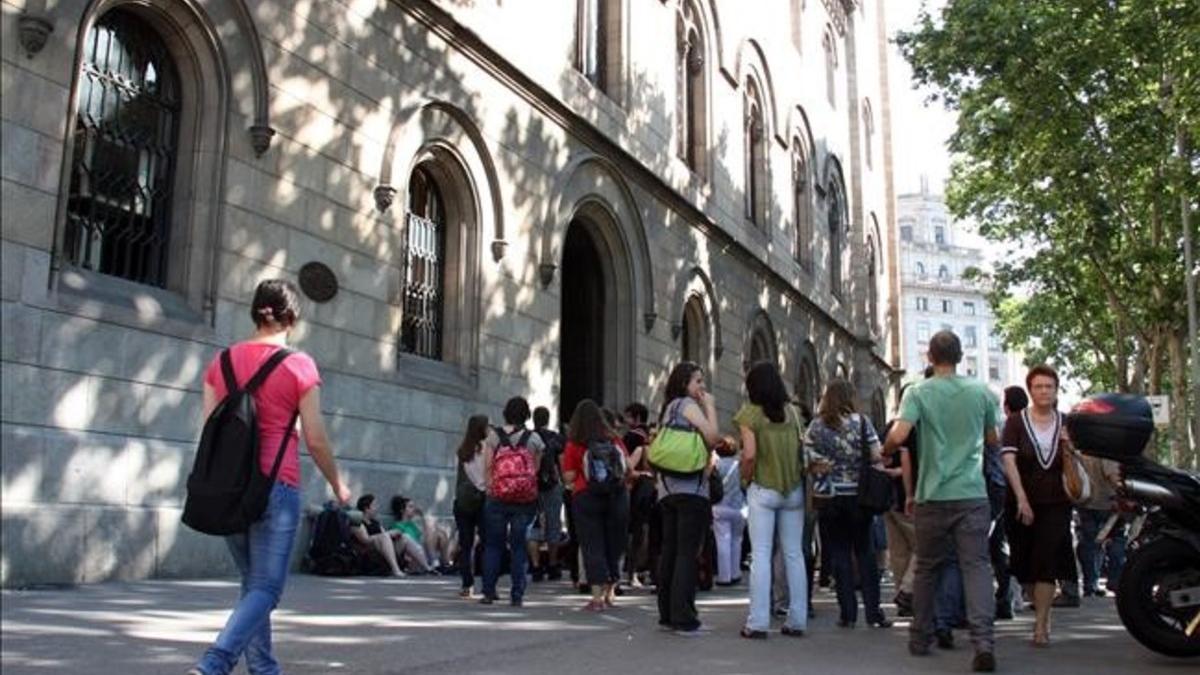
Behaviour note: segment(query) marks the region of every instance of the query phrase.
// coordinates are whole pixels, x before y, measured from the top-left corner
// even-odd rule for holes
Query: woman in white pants
[[[739,461],[736,456],[719,458],[715,469],[722,480],[724,493],[723,499],[713,506],[713,529],[716,542],[717,573],[715,583],[719,586],[731,586],[741,581],[740,563],[745,525],[743,510],[745,503],[745,496],[741,486],[741,480],[739,472]]]
[[[789,404],[786,388],[776,366],[767,361],[753,365],[747,374],[745,382],[749,400],[733,418],[741,439],[742,453],[740,469],[742,478],[750,483],[746,495],[753,555],[751,568],[750,611],[741,633],[744,638],[765,640],[770,623],[771,605],[771,568],[776,531],[783,556],[789,594],[788,614],[780,633],[789,636],[802,636],[806,630],[808,617],[807,586],[803,545],[805,494],[802,449],[802,424],[797,410]]]

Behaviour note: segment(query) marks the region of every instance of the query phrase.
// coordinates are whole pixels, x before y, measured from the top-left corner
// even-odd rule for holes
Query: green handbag
[[[676,421],[677,403],[666,421],[659,431],[648,449],[647,457],[650,464],[655,468],[667,473],[691,475],[701,471],[708,465],[709,451],[700,433],[690,426]]]

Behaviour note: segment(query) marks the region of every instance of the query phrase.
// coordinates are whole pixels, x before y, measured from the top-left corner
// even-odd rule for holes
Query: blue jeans
[[[757,631],[766,631],[770,624],[773,544],[777,530],[782,551],[788,586],[789,609],[785,624],[789,629],[806,630],[808,614],[808,596],[804,549],[805,502],[803,485],[796,486],[787,496],[752,482],[747,492],[751,546],[753,552],[750,575],[750,609],[745,628]]]
[[[526,585],[527,552],[526,548],[527,532],[531,521],[536,514],[536,503],[526,504],[509,504],[489,499],[485,503],[483,515],[483,528],[484,550],[482,592],[485,597],[497,597],[496,589],[506,538],[510,553],[511,599],[516,600],[522,599]]]
[[[957,553],[951,553],[937,573],[934,608],[935,630],[940,631],[949,631],[965,623],[965,611],[962,573],[959,567]]]
[[[277,482],[271,490],[267,507],[261,518],[249,527],[248,533],[226,536],[226,543],[241,574],[241,593],[239,601],[213,645],[207,651],[197,667],[207,675],[224,675],[232,671],[244,653],[248,671],[253,675],[272,675],[282,672],[271,650],[270,614],[278,603],[286,581],[290,555],[300,517],[300,495],[297,488]]]
[[[1107,562],[1107,585],[1110,590],[1115,590],[1121,575],[1125,561],[1125,522],[1119,519],[1110,532],[1109,537],[1104,543],[1095,542],[1097,536],[1111,515],[1111,511],[1077,508],[1080,524],[1077,555],[1082,573],[1083,588],[1085,593],[1094,592],[1099,588],[1099,581],[1104,563]]]

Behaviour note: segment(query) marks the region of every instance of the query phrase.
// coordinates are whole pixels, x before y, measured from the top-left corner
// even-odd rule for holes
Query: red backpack
[[[537,475],[537,465],[532,451],[528,448],[527,443],[532,431],[524,430],[517,442],[513,445],[511,436],[498,427],[494,429],[499,439],[499,445],[494,451],[492,461],[491,482],[488,495],[497,501],[505,503],[524,504],[535,502],[538,496]]]

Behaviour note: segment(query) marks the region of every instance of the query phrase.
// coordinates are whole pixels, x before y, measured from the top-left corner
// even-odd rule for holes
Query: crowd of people
[[[403,496],[392,498],[393,525],[384,527],[373,494],[357,499],[362,518],[352,529],[357,546],[378,556],[382,573],[458,573],[461,597],[489,605],[500,601],[500,579],[507,573],[509,605],[522,607],[529,583],[562,583],[587,596],[582,612],[613,612],[622,594],[648,588],[657,595],[658,623],[676,635],[690,638],[706,633],[695,599],[702,588],[742,584],[747,570],[749,608],[740,635],[751,640],[767,639],[775,616],[781,636],[802,637],[808,630],[814,586],[831,586],[837,597],[837,627],[852,630],[858,622],[860,597],[865,625],[879,631],[892,627],[882,595],[883,576],[891,575],[895,615],[911,617],[907,642],[914,657],[954,647],[954,629],[969,629],[975,671],[995,670],[993,624],[1031,602],[1035,618],[1032,645],[1050,644],[1052,607],[1078,606],[1080,575],[1083,595],[1104,595],[1098,579],[1118,577],[1123,557],[1122,527],[1104,484],[1111,468],[1073,452],[1057,409],[1058,375],[1046,365],[1030,369],[1024,387],[1009,387],[1001,404],[981,381],[956,374],[962,347],[952,331],[932,336],[925,379],[904,388],[898,413],[881,432],[857,409],[855,388],[842,378],[829,381],[815,413],[793,403],[777,366],[763,362],[748,368],[744,383],[745,399],[725,425],[699,365],[682,361],[668,375],[656,416],[641,403],[629,403],[619,412],[585,398],[559,430],[551,428],[549,411],[513,396],[495,424],[485,415],[471,416],[457,449],[453,509],[455,537]],[[227,673],[242,654],[254,668],[272,665],[269,616],[286,579],[286,554],[298,520],[294,438],[266,517],[229,545],[243,573],[243,596],[221,635],[193,673]],[[315,364],[305,355],[277,378],[278,406],[297,405],[312,455],[343,505],[350,500],[331,458],[320,417]],[[286,335],[298,317],[294,289],[284,282],[272,282],[254,297],[255,338],[231,348],[245,360],[236,373],[250,373]],[[215,360],[204,383],[206,412],[223,394]],[[1072,514],[1078,514],[1079,548],[1072,550]],[[275,552],[261,564],[258,551]]]

